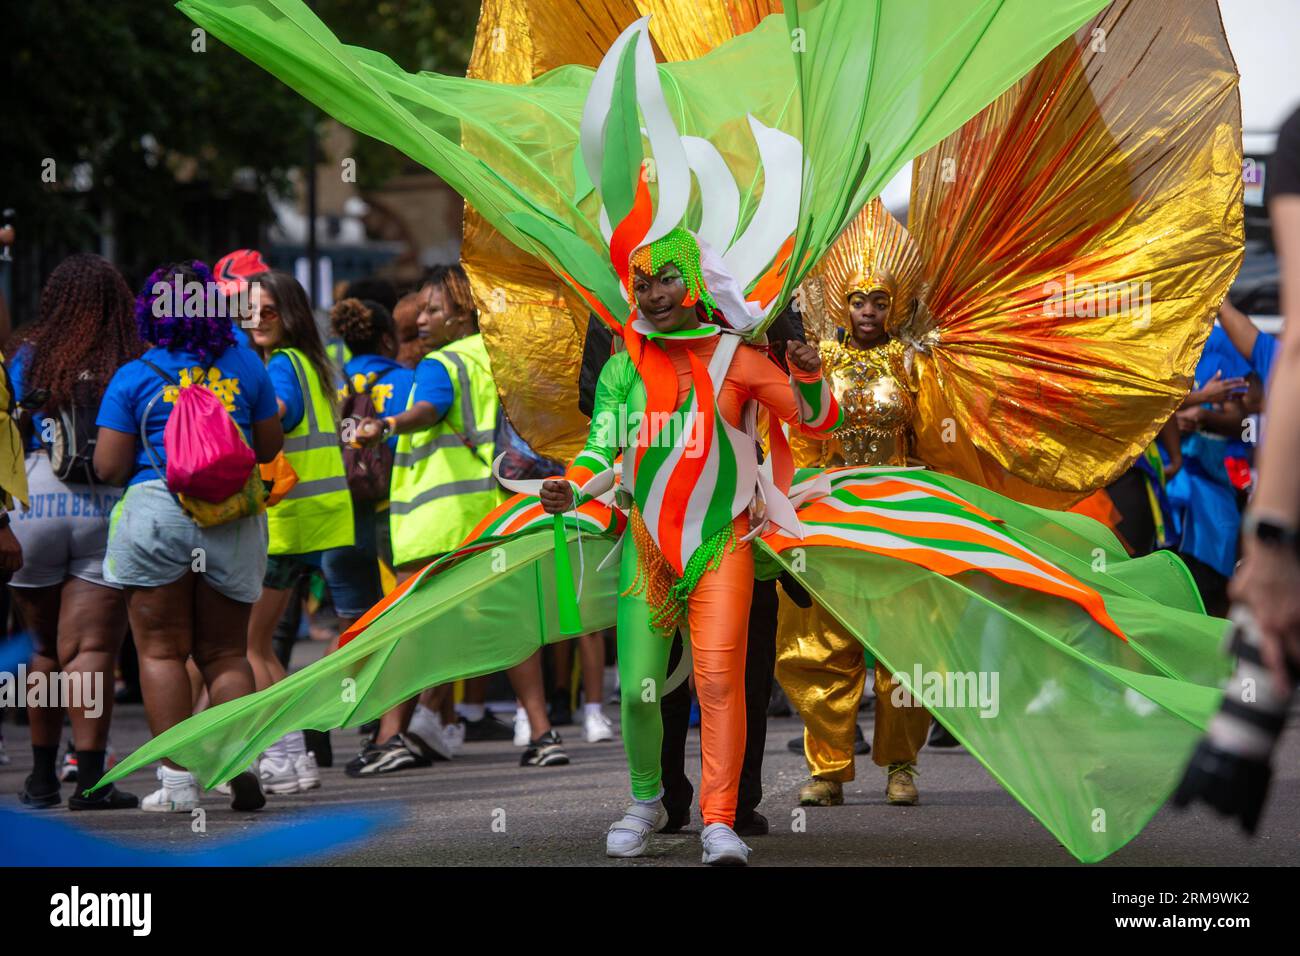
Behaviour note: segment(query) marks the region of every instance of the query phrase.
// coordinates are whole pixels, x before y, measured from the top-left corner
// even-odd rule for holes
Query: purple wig
[[[187,351],[196,354],[204,365],[209,365],[236,342],[231,316],[223,315],[225,301],[207,266],[201,261],[195,260],[189,263],[177,263],[156,269],[145,282],[135,304],[135,315],[141,338],[171,352]],[[201,285],[202,295],[194,297],[192,282]]]

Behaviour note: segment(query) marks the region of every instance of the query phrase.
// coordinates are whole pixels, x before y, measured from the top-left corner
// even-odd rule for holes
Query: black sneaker
[[[787,749],[792,752],[800,754],[804,754],[804,738],[801,734],[800,736],[790,739],[787,744]]]
[[[409,729],[401,736],[407,747],[415,757],[417,766],[430,766],[436,761],[445,761],[451,759],[449,751],[440,752],[434,748],[428,740],[416,733],[412,733]]]
[[[345,774],[355,778],[368,777],[395,772],[419,765],[419,758],[409,747],[401,735],[394,735],[382,745],[367,745],[365,749],[345,767]]]
[[[265,806],[266,798],[258,775],[250,771],[244,771],[230,780],[230,784],[232,800],[230,805],[232,810],[244,812],[250,812],[258,810]]]
[[[754,810],[745,818],[737,817],[733,830],[738,836],[747,837],[767,835],[771,829],[766,817]]]
[[[570,761],[563,749],[561,739],[553,728],[531,742],[523,754],[520,762],[521,766],[550,766],[567,765]]]
[[[465,742],[471,742],[498,741],[507,740],[513,741],[514,737],[513,727],[499,720],[489,711],[485,711],[484,717],[474,721],[462,719],[465,730]]]
[[[69,811],[131,809],[139,806],[138,796],[118,790],[115,785],[111,784],[88,797],[79,792],[75,793],[68,798],[68,807]]]
[[[49,783],[38,792],[33,793],[34,773],[26,778],[23,791],[19,794],[19,801],[30,809],[47,809],[59,805],[62,801],[60,788],[56,778],[53,784],[53,789],[48,789]]]

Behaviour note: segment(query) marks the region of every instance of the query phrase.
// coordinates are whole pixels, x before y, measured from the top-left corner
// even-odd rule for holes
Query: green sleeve
[[[621,452],[628,437],[630,414],[629,401],[639,380],[636,370],[626,352],[619,352],[610,358],[602,370],[595,391],[591,424],[587,442],[570,467],[567,476],[574,485],[575,493],[593,476],[612,468],[614,460]]]

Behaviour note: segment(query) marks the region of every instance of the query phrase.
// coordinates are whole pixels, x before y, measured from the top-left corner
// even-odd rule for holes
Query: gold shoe
[[[897,763],[889,765],[886,792],[887,803],[894,805],[916,805],[919,801],[919,795],[913,779],[919,772],[912,763]]]
[[[814,777],[800,790],[799,801],[801,806],[834,806],[843,804],[843,788],[842,783]]]

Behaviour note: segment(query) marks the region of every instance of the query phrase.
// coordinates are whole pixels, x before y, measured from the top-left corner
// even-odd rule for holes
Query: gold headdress
[[[892,306],[885,328],[892,335],[896,334],[911,315],[919,284],[921,256],[906,229],[894,218],[878,198],[870,202],[843,232],[805,283],[804,291],[807,301],[805,325],[810,333],[824,339],[834,338],[835,327],[847,328],[849,319],[848,300],[855,292],[885,291],[890,297]]]
[[[891,271],[886,267],[873,263],[869,269],[859,272],[850,278],[845,294],[846,303],[855,293],[861,293],[867,295],[877,292],[884,292],[893,303],[897,290],[897,283]]]

